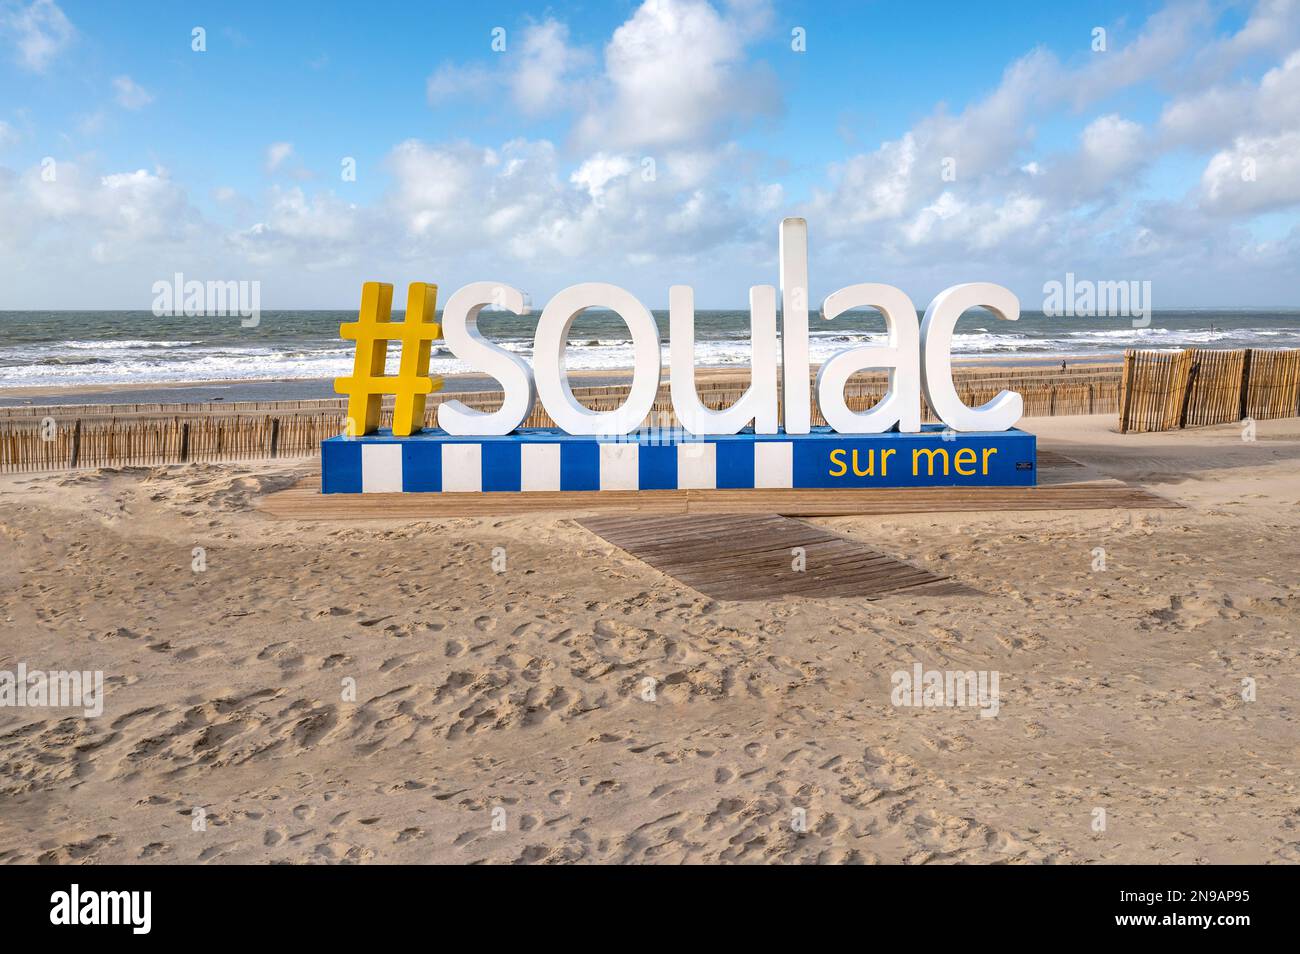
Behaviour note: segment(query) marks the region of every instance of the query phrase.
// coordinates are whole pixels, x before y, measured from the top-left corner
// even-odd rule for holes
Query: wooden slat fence
[[[1246,352],[1241,350],[1229,351],[1196,350],[1191,352],[1192,356],[1185,405],[1178,426],[1201,426],[1232,422],[1240,419],[1240,403]]]
[[[1245,416],[1258,420],[1282,417],[1297,416],[1300,400],[1300,350],[1274,350],[1270,351],[1254,350],[1249,356],[1244,398]]]
[[[1248,417],[1258,420],[1300,415],[1300,350],[1247,350],[1225,351],[1190,349],[1179,352],[1125,351],[1119,412],[1121,432],[1148,432],[1232,422]]]
[[[343,431],[344,400],[307,401],[185,405],[96,406],[22,407],[1,409],[0,420],[0,473],[47,471],[81,467],[146,466],[193,461],[245,460],[318,455],[320,440]],[[1121,386],[1119,365],[1062,370],[1054,368],[1024,370],[959,368],[954,375],[962,399],[972,405],[983,404],[1005,388],[1021,392],[1028,417],[1118,412]],[[698,387],[702,402],[715,410],[737,401],[749,382],[734,374],[722,380],[701,380]],[[849,407],[862,411],[879,401],[887,382],[883,373],[856,376],[845,389]],[[612,410],[624,401],[628,385],[574,387],[575,396],[593,410]],[[435,427],[437,403],[453,396],[475,409],[493,410],[501,405],[501,392],[447,393],[430,396],[424,424]],[[666,384],[662,387],[644,427],[668,428],[678,426]],[[531,427],[555,426],[539,403],[524,424]],[[391,405],[383,410],[382,427],[391,426]],[[932,411],[923,404],[924,420],[935,421]],[[825,424],[814,403],[813,423]]]

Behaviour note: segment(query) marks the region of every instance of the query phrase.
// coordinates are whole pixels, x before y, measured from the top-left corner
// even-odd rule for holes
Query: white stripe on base
[[[361,448],[362,493],[403,492],[402,446],[398,444],[363,444]]]
[[[716,489],[716,454],[717,444],[712,442],[685,442],[677,445],[677,489]]]
[[[482,445],[475,443],[444,443],[441,448],[442,488],[443,492],[480,492],[482,488]]]
[[[793,443],[787,442],[755,441],[754,446],[754,487],[759,488],[791,488],[793,484]]]
[[[639,490],[639,445],[635,443],[616,443],[600,443],[599,448],[599,490]]]
[[[521,448],[521,491],[557,491],[561,489],[561,446],[557,444],[544,444],[522,443]]]

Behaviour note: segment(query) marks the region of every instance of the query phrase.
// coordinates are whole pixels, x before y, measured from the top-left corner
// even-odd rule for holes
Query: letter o
[[[581,283],[562,290],[549,301],[539,318],[534,345],[534,374],[538,396],[557,426],[574,435],[620,435],[629,433],[639,427],[651,411],[658,392],[661,369],[660,334],[652,315],[631,293],[617,286],[604,283]],[[571,326],[582,311],[592,307],[608,308],[619,315],[631,331],[633,350],[633,380],[626,400],[618,409],[602,412],[586,408],[574,397],[566,369],[566,349]]]

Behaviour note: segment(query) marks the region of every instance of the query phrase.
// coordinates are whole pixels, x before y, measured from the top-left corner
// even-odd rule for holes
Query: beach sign
[[[961,314],[977,306],[1008,322],[1019,319],[1019,301],[1007,288],[987,283],[956,284],[935,296],[919,323],[913,301],[899,288],[879,283],[852,284],[825,297],[820,316],[829,321],[853,309],[873,308],[885,318],[885,343],[844,349],[822,364],[810,392],[807,226],[803,219],[786,218],[780,226],[779,286],[751,287],[751,386],[732,406],[717,411],[703,405],[695,385],[694,296],[689,285],[669,290],[670,397],[680,428],[645,430],[663,373],[659,329],[650,311],[632,293],[609,283],[581,283],[561,290],[545,305],[537,321],[532,363],[486,339],[477,327],[480,313],[488,307],[529,315],[523,292],[502,283],[474,282],[454,292],[435,323],[436,285],[411,283],[405,322],[391,322],[392,285],[366,282],[358,320],[341,326],[341,336],[356,343],[352,376],[335,380],[336,391],[348,396],[346,433],[323,442],[323,492],[441,492],[1032,485],[1036,478],[1035,438],[1013,427],[1024,411],[1021,396],[1005,389],[981,407],[966,406],[952,382],[951,344]],[[586,408],[574,395],[565,364],[569,333],[576,319],[589,308],[609,309],[623,320],[631,333],[631,381],[620,407],[601,411]],[[436,430],[422,429],[427,396],[443,385],[428,369],[434,339],[475,370],[498,380],[505,399],[496,411],[475,410],[454,399],[438,405]],[[844,386],[858,371],[887,370],[887,391],[873,408],[854,412],[844,399]],[[522,428],[539,400],[556,427]],[[383,396],[394,397],[393,427],[378,429]],[[389,343],[400,345],[398,374],[384,374]],[[922,426],[921,394],[943,423]],[[827,426],[811,424],[813,393]]]

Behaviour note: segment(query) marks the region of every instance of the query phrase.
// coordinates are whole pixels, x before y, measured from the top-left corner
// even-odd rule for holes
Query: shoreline
[[[339,397],[333,390],[333,378],[264,378],[250,379],[88,384],[0,387],[0,407],[174,403],[232,403],[283,400],[327,400]],[[1024,368],[1029,369],[1055,366],[1064,361],[1069,367],[1115,365],[1123,360],[1123,353],[1080,356],[988,357],[953,359],[954,367]],[[464,373],[444,375],[444,387],[440,393],[474,393],[498,390],[497,382],[488,375]],[[581,386],[600,386],[622,384],[630,379],[631,369],[585,369],[569,371],[570,377]],[[699,376],[717,378],[749,374],[746,366],[697,367]],[[661,380],[668,381],[666,367]]]

